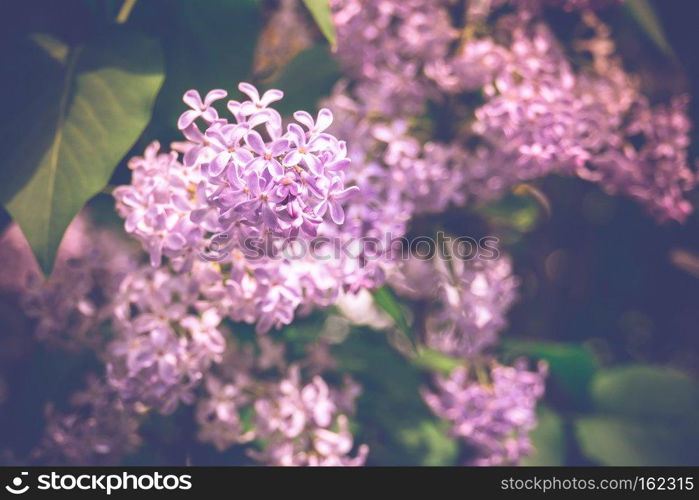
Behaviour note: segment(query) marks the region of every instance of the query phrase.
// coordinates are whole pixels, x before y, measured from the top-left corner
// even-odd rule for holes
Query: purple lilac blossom
[[[283,465],[350,466],[363,464],[369,451],[366,445],[358,446],[356,455],[352,456],[354,442],[348,426],[348,414],[354,413],[354,402],[360,391],[359,386],[346,376],[343,387],[330,387],[319,373],[309,374],[311,380],[305,381],[301,364],[286,364],[283,344],[278,344],[264,336],[258,338],[256,351],[251,344],[243,345],[229,344],[224,363],[219,368],[219,374],[209,374],[206,381],[207,395],[199,400],[196,413],[199,426],[198,439],[211,443],[221,451],[233,445],[257,440],[263,448],[248,450],[252,459],[267,465]],[[252,422],[244,423],[241,415],[246,409],[253,412]]]
[[[135,157],[128,163],[133,172],[132,183],[115,189],[118,211],[126,219],[125,229],[139,239],[150,255],[152,266],[159,266],[164,255],[175,272],[189,272],[198,256],[217,262],[228,271],[220,280],[232,305],[227,311],[232,320],[254,323],[260,333],[289,324],[296,314],[306,314],[316,307],[332,305],[343,289],[358,289],[372,284],[358,259],[337,251],[331,243],[314,241],[321,236],[341,244],[353,236],[344,230],[351,227],[357,217],[352,210],[346,214],[344,207],[359,189],[352,178],[346,183],[349,164],[345,143],[326,131],[333,121],[332,112],[322,108],[315,117],[304,111],[294,113],[294,121],[284,129],[281,117],[270,105],[284,96],[280,90],[270,90],[261,95],[251,84],[243,83],[238,87],[250,99],[242,102],[230,100],[226,106],[233,117],[232,124],[220,116],[211,105],[227,95],[222,91],[211,91],[203,101],[196,91],[187,92],[184,101],[193,109],[182,114],[180,122],[187,141],[173,144],[174,153],[159,153],[159,144],[151,143],[143,157]],[[290,257],[286,254],[309,240],[324,258],[308,255],[308,245]]]
[[[190,273],[173,274],[169,269],[144,267],[128,276],[122,283],[116,301],[113,322],[115,337],[107,347],[106,357],[108,380],[124,401],[152,407],[165,414],[173,413],[180,402],[192,403],[194,399],[193,390],[200,382],[212,363],[220,362],[225,346],[224,332],[219,328],[223,313],[228,305],[217,265],[196,260]]]
[[[592,38],[577,38],[573,44],[574,51],[592,61],[575,67],[559,42],[539,17],[542,3],[527,1],[501,2],[470,2],[464,19],[452,18],[451,2],[437,1],[428,4],[387,0],[372,2],[357,0],[333,4],[333,17],[338,36],[338,59],[352,80],[342,84],[329,105],[334,112],[353,108],[359,121],[367,124],[346,137],[355,162],[381,166],[388,178],[400,178],[408,164],[410,181],[404,192],[423,202],[418,204],[440,211],[451,202],[479,202],[497,198],[516,185],[552,173],[578,176],[598,183],[605,191],[627,195],[641,203],[659,222],[684,221],[692,209],[684,195],[696,185],[696,174],[687,163],[689,123],[685,96],[677,96],[666,105],[651,106],[637,78],[626,71],[617,55],[608,28],[590,11],[617,3],[613,1],[552,1],[545,4],[580,13],[581,20],[593,33]],[[428,102],[448,110],[448,116],[439,116],[440,124],[454,122],[453,130],[440,140],[430,136],[430,116],[424,114]],[[486,100],[481,106],[463,106],[457,98],[479,91]],[[386,154],[358,137],[371,135],[378,126],[377,141],[390,140]],[[419,151],[431,144],[438,155],[421,160]],[[438,20],[428,27],[421,24],[422,15]],[[491,8],[494,22],[482,24]],[[645,140],[639,148],[633,140],[640,135]],[[506,3],[511,3],[517,9],[497,9]]]
[[[127,163],[132,172],[132,179],[129,185],[120,186],[114,190],[117,211],[125,220],[125,230],[138,239],[149,254],[151,265],[155,267],[161,264],[163,256],[169,257],[181,270],[188,270],[199,251],[203,250],[205,234],[224,230],[219,224],[215,212],[207,203],[208,187],[198,169],[187,169],[180,163],[176,152],[164,153],[159,152],[160,146],[158,142],[153,142],[147,147],[143,157],[134,157]]]
[[[319,224],[325,219],[341,225],[344,220],[342,202],[356,192],[357,187],[344,187],[343,174],[350,162],[346,157],[346,144],[325,131],[334,119],[329,110],[321,109],[316,118],[303,111],[294,112],[295,122],[288,124],[284,131],[280,114],[268,105],[284,97],[280,90],[268,90],[261,97],[253,85],[242,83],[238,87],[250,100],[240,102],[232,100],[228,102],[228,109],[233,116],[233,123],[212,114],[197,114],[206,130],[200,131],[198,122],[187,119],[180,123],[183,133],[192,145],[184,157],[184,165],[188,167],[199,166],[209,185],[217,187],[205,198],[209,205],[215,207],[224,230],[239,233],[241,237],[255,237],[271,235],[287,237],[316,236]],[[223,91],[216,91],[219,99],[227,94]],[[182,115],[187,118],[189,111]]]
[[[528,433],[536,427],[536,404],[544,393],[544,382],[547,372],[546,364],[540,364],[535,372],[527,370],[525,361],[518,361],[512,367],[494,363],[488,369],[488,381],[476,381],[466,366],[457,368],[448,376],[436,376],[434,390],[423,390],[423,396],[427,404],[436,414],[450,423],[452,435],[462,439],[475,452],[475,456],[467,463],[471,465],[516,465],[525,456],[531,453],[532,447]]]
[[[497,334],[507,326],[506,314],[517,297],[518,278],[512,275],[512,266],[509,257],[502,256],[495,260],[462,260],[456,257],[451,258],[437,257],[430,260],[421,260],[415,257],[402,263],[400,267],[391,274],[389,281],[399,294],[415,300],[428,300],[428,306],[424,322],[424,334],[426,346],[460,359],[469,359],[479,355],[497,342]]]
[[[423,66],[427,61],[444,58],[448,53],[450,45],[459,33],[451,24],[447,8],[449,2],[445,0],[424,1],[420,0],[331,0],[331,5],[338,42],[337,56],[346,73],[360,82],[363,88],[357,91],[365,97],[364,101],[375,111],[385,114],[413,113],[422,110],[427,97],[435,94],[435,85],[424,75]]]

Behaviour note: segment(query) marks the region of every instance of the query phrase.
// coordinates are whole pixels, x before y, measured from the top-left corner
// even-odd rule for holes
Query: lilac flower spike
[[[179,124],[191,144],[185,155],[185,165],[200,168],[208,195],[207,202],[211,209],[217,211],[223,229],[235,234],[237,240],[268,235],[284,237],[315,236],[324,218],[340,225],[344,220],[344,211],[341,204],[356,188],[345,189],[344,182],[345,172],[350,164],[345,143],[325,131],[333,121],[332,112],[322,108],[315,119],[304,110],[293,113],[297,122],[288,124],[284,132],[280,113],[268,106],[283,97],[283,92],[270,89],[261,96],[255,87],[247,83],[241,83],[238,88],[251,99],[241,102],[230,100],[227,107],[233,115],[234,123],[218,117],[212,122],[212,112],[187,111],[183,114]],[[194,91],[190,91],[192,105],[199,109],[206,107],[208,100],[199,107],[198,94]],[[220,99],[223,94],[217,93],[212,96]],[[207,126],[202,133],[198,126]],[[173,252],[168,246],[165,251]],[[201,118],[199,125],[195,120]]]

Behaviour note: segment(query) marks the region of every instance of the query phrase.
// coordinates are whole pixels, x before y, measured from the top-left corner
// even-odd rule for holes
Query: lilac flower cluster
[[[371,297],[368,292],[387,281],[404,298],[421,302],[413,321],[424,346],[462,362],[449,376],[435,375],[422,397],[435,414],[449,422],[452,435],[470,446],[476,465],[515,464],[532,450],[528,434],[536,425],[535,406],[544,393],[545,365],[532,372],[522,360],[509,367],[496,362],[489,351],[507,324],[506,315],[518,293],[510,259],[461,261],[454,249],[431,260],[397,260],[391,242],[409,233],[413,220],[496,198],[518,183],[553,173],[575,175],[640,201],[659,221],[683,221],[692,210],[684,195],[696,184],[696,175],[688,166],[689,123],[684,95],[655,107],[618,58],[607,27],[589,11],[617,2],[613,0],[499,0],[465,3],[458,0],[330,0],[338,38],[337,56],[348,78],[339,83],[316,116],[298,110],[288,124],[272,106],[284,96],[278,89],[260,93],[250,83],[238,85],[246,100],[227,100],[224,90],[187,91],[178,125],[185,139],[163,153],[156,141],[128,163],[133,180],[114,190],[117,211],[125,220],[124,226],[148,254],[149,265],[141,265],[111,233],[93,233],[70,257],[61,261],[48,285],[32,282],[23,296],[28,315],[36,319],[39,338],[94,349],[107,368],[104,380],[91,380],[88,389],[75,395],[75,413],[48,412],[48,427],[35,459],[72,463],[110,463],[139,446],[139,417],[149,411],[171,414],[182,404],[196,405],[197,437],[221,451],[244,444],[252,460],[271,465],[363,465],[369,448],[355,443],[348,424],[361,388],[347,376],[337,385],[337,367],[325,344],[312,345],[305,357],[290,353],[268,333],[317,308],[328,308],[349,295],[357,302]],[[539,16],[543,6],[579,12],[592,37],[576,39],[572,50],[590,61],[577,66]],[[255,324],[256,337],[243,341],[235,323]]]
[[[129,164],[133,172],[132,183],[115,189],[118,211],[126,219],[125,230],[137,237],[151,256],[151,265],[159,266],[164,255],[175,272],[190,272],[198,256],[216,262],[227,271],[220,279],[230,306],[223,312],[234,320],[254,323],[260,333],[291,323],[297,311],[301,313],[332,304],[343,288],[364,286],[362,267],[349,256],[331,254],[325,260],[306,257],[288,258],[281,250],[293,249],[295,241],[310,241],[320,236],[344,237],[345,204],[359,189],[356,185],[346,186],[348,159],[345,143],[325,131],[334,119],[329,110],[321,109],[316,118],[303,111],[294,112],[295,121],[283,129],[281,115],[269,106],[284,96],[279,90],[269,90],[261,96],[253,86],[242,82],[240,89],[250,99],[242,102],[229,100],[227,107],[233,118],[232,122],[220,117],[213,104],[227,95],[223,90],[210,91],[203,100],[197,91],[188,91],[183,100],[192,108],[181,115],[178,124],[187,140],[172,146],[184,154],[181,162],[176,152],[158,154],[159,144],[153,143],[143,156],[132,159]],[[321,251],[330,244],[321,242],[317,246]]]
[[[570,11],[582,11],[581,19],[594,36],[576,39],[572,49],[592,62],[574,67],[560,42],[539,18],[540,2],[468,2],[462,17],[453,17],[454,12],[462,12],[449,1],[413,2],[355,0],[331,3],[338,36],[338,59],[353,81],[341,83],[328,105],[333,111],[353,109],[356,134],[346,135],[354,163],[376,164],[391,171],[386,177],[399,177],[404,172],[399,155],[406,159],[411,189],[403,190],[404,195],[438,211],[450,203],[489,201],[519,183],[554,173],[576,176],[599,183],[606,191],[628,195],[641,203],[659,221],[684,221],[692,208],[683,196],[696,185],[696,173],[689,167],[686,154],[689,128],[685,96],[678,96],[668,105],[651,106],[637,78],[627,73],[617,55],[607,27],[589,11],[615,2],[546,2]],[[494,15],[495,22],[484,24],[489,13]],[[477,106],[476,91],[485,99]],[[635,146],[637,137],[643,137],[642,147]],[[511,3],[510,9],[498,9],[505,3]],[[388,140],[387,154],[381,151]]]
[[[360,387],[349,379],[342,388],[331,388],[320,375],[335,365],[327,352],[315,349],[307,360],[286,361],[284,347],[261,335],[255,347],[236,348],[224,319],[253,323],[260,334],[292,322],[295,315],[334,304],[344,289],[364,287],[362,267],[350,256],[332,254],[329,236],[344,237],[340,228],[345,219],[344,204],[359,187],[345,187],[348,163],[345,143],[326,132],[333,115],[323,108],[315,118],[300,110],[284,133],[280,114],[267,106],[283,96],[278,90],[259,95],[254,86],[239,85],[250,100],[227,102],[235,122],[221,119],[212,104],[226,95],[224,91],[213,90],[202,100],[195,90],[183,96],[191,109],[182,114],[178,123],[188,141],[173,144],[173,152],[163,154],[157,141],[149,145],[143,157],[131,158],[132,183],[114,189],[117,211],[125,220],[125,230],[142,243],[151,265],[139,265],[110,232],[94,233],[83,223],[76,234],[83,238],[72,256],[58,266],[49,286],[31,285],[24,295],[28,313],[39,320],[38,334],[54,339],[63,334],[71,341],[111,338],[89,345],[106,364],[105,382],[91,383],[90,390],[75,397],[81,413],[50,413],[44,440],[35,454],[37,459],[86,463],[114,461],[137,446],[138,415],[152,410],[168,415],[182,404],[196,404],[201,439],[220,448],[253,440],[266,445],[250,454],[261,463],[283,465],[361,465],[367,457],[367,446],[359,446],[355,456],[347,421]],[[278,240],[290,246],[327,236],[315,246],[316,254],[291,258],[274,247]],[[255,415],[254,421],[245,424],[235,409],[246,405]],[[248,241],[262,242],[260,253],[249,253]],[[315,258],[324,251],[328,259]]]
[[[50,344],[71,350],[78,350],[86,348],[99,349],[105,344],[99,326],[111,318],[115,305],[115,298],[120,283],[136,266],[136,256],[134,250],[121,238],[108,230],[97,230],[89,220],[85,213],[81,213],[69,227],[64,240],[70,243],[61,247],[51,278],[45,282],[38,268],[29,270],[26,283],[21,295],[21,302],[26,315],[36,320],[35,333],[37,338]]]
[[[186,271],[190,268],[197,255],[203,248],[206,234],[222,230],[213,210],[209,210],[206,201],[206,185],[198,169],[187,169],[180,163],[176,152],[159,153],[160,145],[156,140],[147,147],[143,157],[134,157],[127,163],[132,172],[131,184],[117,187],[113,192],[117,211],[125,220],[125,230],[139,240],[149,255],[152,266],[160,266],[163,256],[168,257],[178,270]],[[192,219],[192,214],[196,214],[196,223]]]
[[[421,111],[425,99],[434,91],[434,86],[424,74],[423,69],[425,61],[445,58],[448,54],[451,43],[457,38],[458,32],[452,25],[447,9],[449,0],[438,0],[427,2],[418,0],[396,1],[331,0],[331,4],[338,41],[338,57],[346,73],[363,84],[360,93],[365,102],[375,111],[388,115],[398,113]]]
[[[536,372],[527,371],[523,359],[511,368],[495,362],[487,353],[487,349],[496,343],[498,334],[506,325],[505,314],[516,298],[517,279],[513,276],[509,259],[464,261],[456,257],[453,244],[448,255],[442,255],[430,261],[415,259],[407,261],[390,276],[390,282],[398,293],[411,299],[427,301],[425,317],[420,320],[425,346],[463,361],[463,365],[455,369],[449,376],[435,375],[433,379],[434,389],[423,389],[423,398],[435,414],[449,422],[452,435],[462,439],[477,455],[471,463],[475,465],[492,465],[515,464],[532,451],[528,434],[537,424],[535,409],[538,400],[543,396],[546,367],[542,364]]]
[[[326,347],[319,344],[309,351],[308,358],[289,363],[286,358],[284,345],[261,335],[254,344],[237,344],[221,324],[222,314],[230,307],[217,264],[195,260],[189,273],[176,273],[167,266],[135,268],[124,277],[114,295],[109,319],[115,338],[105,346],[94,347],[106,365],[106,381],[90,378],[88,389],[73,396],[75,411],[57,412],[50,406],[47,410],[47,425],[41,442],[29,458],[34,461],[73,464],[109,464],[136,450],[141,442],[138,433],[141,416],[151,410],[170,415],[181,403],[197,403],[196,417],[200,427],[199,438],[222,450],[234,444],[249,444],[254,440],[262,449],[249,449],[250,456],[261,463],[272,465],[363,465],[369,449],[364,445],[357,447],[356,455],[347,417],[354,412],[354,402],[360,391],[359,386],[346,375],[342,387],[330,387],[320,374],[337,368]],[[239,412],[247,409],[254,414],[253,420],[245,423]],[[73,284],[84,277],[83,273],[65,276]],[[203,381],[206,394],[199,392]]]
[[[172,274],[168,269],[144,267],[130,274],[121,284],[113,317],[114,339],[107,347],[105,356],[109,383],[119,394],[124,401],[154,408],[165,414],[173,412],[180,402],[190,403],[194,401],[193,389],[197,386],[212,363],[219,362],[225,349],[224,333],[219,327],[226,302],[220,275],[212,264],[196,261],[190,273]]]
[[[358,447],[356,456],[350,456],[354,443],[348,425],[347,414],[354,412],[354,401],[360,391],[356,383],[346,378],[344,388],[332,388],[318,373],[304,383],[301,364],[286,364],[284,357],[284,346],[273,342],[267,337],[260,337],[258,341],[259,352],[256,356],[252,345],[240,346],[230,345],[219,375],[210,374],[206,380],[208,396],[200,399],[197,408],[197,420],[200,426],[199,438],[223,450],[232,445],[256,440],[263,448],[249,451],[250,456],[260,462],[270,465],[354,466],[364,464],[369,449],[365,444]],[[254,415],[251,422],[245,423],[241,415],[248,408]]]
[[[74,394],[71,400],[72,406],[71,411],[64,413],[58,412],[51,406],[47,407],[46,418],[47,422],[41,442],[31,453],[31,460],[64,465],[114,465],[125,455],[136,451],[142,442],[138,432],[140,417],[133,407],[123,402],[115,391],[95,376],[89,378],[87,388]]]
[[[425,300],[429,304],[423,322],[425,343],[428,347],[461,359],[469,359],[480,355],[497,342],[497,335],[506,325],[505,315],[517,297],[518,279],[512,275],[512,267],[509,258],[503,256],[495,260],[475,260],[465,261],[455,257],[441,256],[428,261],[414,258],[406,262],[390,276],[390,282],[399,294],[415,300]]]
[[[546,365],[541,364],[536,371],[528,371],[525,362],[517,362],[513,367],[493,363],[487,372],[488,382],[476,382],[467,367],[456,368],[448,377],[436,376],[434,391],[425,390],[422,395],[429,407],[439,416],[450,422],[451,434],[462,439],[474,450],[475,456],[469,461],[469,465],[516,465],[522,457],[531,453],[532,449],[529,433],[537,424],[535,409],[538,401],[544,394],[544,381],[547,371]]]
[[[183,100],[194,109],[184,113],[177,124],[191,144],[184,157],[186,167],[200,166],[207,183],[214,188],[207,196],[206,201],[218,211],[219,221],[229,231],[239,233],[240,237],[263,237],[269,234],[287,237],[314,236],[324,218],[341,225],[344,220],[342,202],[359,188],[344,186],[343,172],[350,163],[346,156],[346,144],[325,132],[334,118],[328,109],[321,109],[316,118],[303,111],[294,112],[295,122],[288,124],[284,132],[279,112],[267,106],[283,97],[280,90],[269,90],[261,96],[252,85],[241,83],[238,88],[251,99],[243,102],[231,100],[226,104],[234,119],[233,124],[219,117],[211,103],[226,96],[225,91],[215,90],[208,93],[203,103],[197,91],[189,91]],[[207,128],[202,132],[194,120],[200,117]]]

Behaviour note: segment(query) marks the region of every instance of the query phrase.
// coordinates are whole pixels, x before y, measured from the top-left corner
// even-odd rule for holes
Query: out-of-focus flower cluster
[[[445,253],[428,260],[413,258],[394,270],[388,280],[398,293],[413,300],[425,301],[426,308],[422,317],[416,318],[416,326],[427,347],[463,361],[463,365],[453,370],[449,376],[437,375],[433,377],[434,388],[423,390],[423,398],[435,414],[449,422],[452,435],[462,439],[476,453],[472,465],[492,465],[515,464],[532,451],[528,432],[536,427],[535,404],[543,396],[546,366],[542,364],[536,372],[527,371],[525,361],[520,359],[514,367],[500,365],[488,353],[488,349],[497,343],[497,335],[506,325],[505,315],[516,298],[517,278],[513,276],[511,263],[505,255],[493,260],[462,260],[458,255],[457,243],[452,240]]]
[[[519,362],[512,366],[506,366],[496,363],[483,369],[481,381],[474,380],[475,376],[466,366],[457,368],[448,376],[435,376],[435,391],[425,390],[423,396],[429,407],[442,418],[450,422],[451,434],[464,440],[476,452],[468,464],[475,465],[513,465],[532,452],[532,447],[529,432],[537,426],[536,405],[544,393],[544,382],[547,371],[546,365],[541,364],[536,371],[529,371],[526,367],[526,362]]]
[[[40,271],[33,262],[26,267],[27,287],[22,289],[22,303],[25,313],[36,321],[35,333],[38,338],[51,344],[73,350],[78,350],[86,348],[98,349],[104,346],[104,336],[100,329],[100,325],[111,318],[116,304],[115,300],[121,280],[137,267],[136,250],[112,231],[95,228],[86,215],[80,214],[69,227],[64,238],[67,244],[61,246],[52,275],[48,281],[44,281]],[[18,233],[18,239],[24,238]]]
[[[468,2],[463,16],[453,16],[458,10],[452,1],[417,2],[340,0],[331,3],[338,36],[338,58],[352,81],[341,86],[326,105],[334,110],[351,110],[354,126],[346,128],[350,152],[355,163],[379,164],[390,171],[391,180],[404,175],[404,196],[419,210],[439,210],[448,204],[493,199],[518,183],[553,173],[573,175],[599,183],[604,190],[629,196],[640,202],[659,221],[684,221],[692,209],[684,194],[696,185],[696,173],[688,166],[689,125],[686,96],[676,96],[667,104],[651,105],[637,78],[625,71],[610,35],[610,30],[590,11],[616,2],[547,2],[551,5],[582,12],[582,22],[593,35],[576,39],[571,47],[581,64],[573,64],[563,46],[538,15],[542,2]],[[484,25],[489,13],[496,19]]]
[[[369,451],[366,445],[358,446],[356,456],[350,456],[354,443],[349,428],[347,415],[353,413],[355,399],[361,391],[358,385],[347,376],[342,387],[331,387],[314,368],[325,369],[315,365],[313,356],[292,364],[285,362],[284,345],[273,341],[267,337],[260,337],[256,346],[231,344],[218,373],[207,376],[206,385],[208,395],[200,399],[197,408],[197,420],[200,427],[199,436],[201,440],[214,444],[221,451],[235,444],[256,440],[259,448],[250,450],[251,457],[265,464],[289,466],[293,465],[350,466],[363,464]],[[304,372],[311,376],[307,381],[304,377]]]
[[[428,308],[424,317],[420,318],[424,331],[425,343],[428,347],[461,359],[478,356],[497,342],[497,334],[506,327],[506,314],[516,298],[518,281],[512,274],[512,266],[508,257],[502,256],[494,260],[463,260],[455,256],[442,256],[427,260],[413,258],[406,262],[391,275],[390,282],[400,294],[409,298],[428,301]]]

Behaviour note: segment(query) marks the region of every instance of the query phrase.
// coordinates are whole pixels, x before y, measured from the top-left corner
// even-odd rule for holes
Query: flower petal
[[[195,110],[200,110],[204,107],[199,92],[196,90],[193,89],[186,91],[183,97],[183,102]]]

